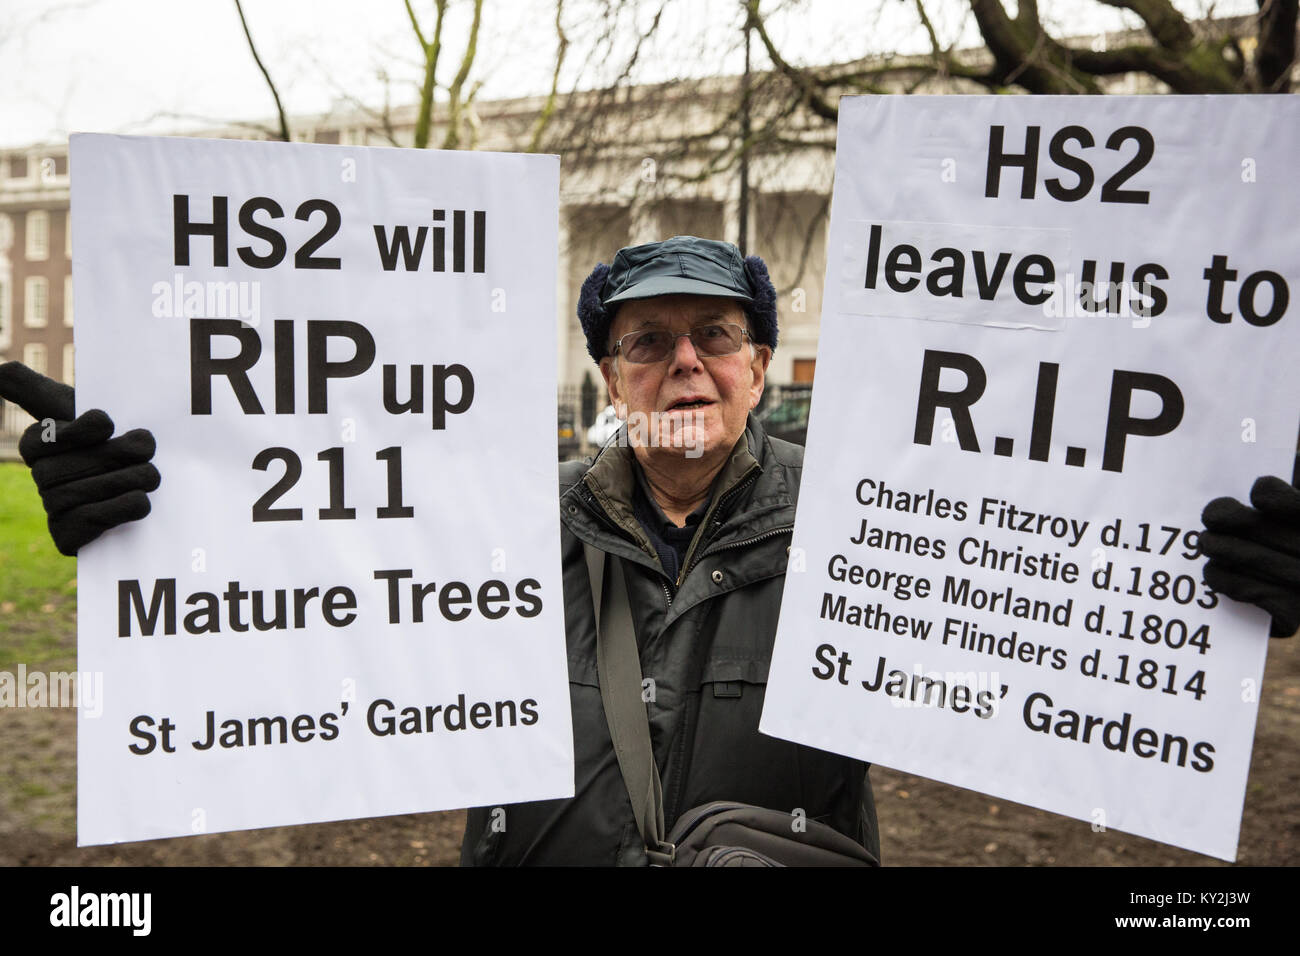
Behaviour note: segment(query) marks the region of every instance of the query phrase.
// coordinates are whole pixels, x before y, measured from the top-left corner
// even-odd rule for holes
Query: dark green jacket
[[[652,743],[662,780],[667,829],[686,809],[715,800],[734,800],[790,812],[800,810],[863,843],[880,856],[875,812],[865,763],[760,734],[758,728],[782,595],[804,448],[766,436],[751,415],[745,435],[717,480],[710,508],[686,556],[679,581],[670,580],[632,511],[634,464],[630,449],[611,445],[593,463],[573,462],[560,465],[563,579],[575,755],[575,797],[470,810],[461,856],[463,865],[646,865],[645,857],[607,727],[597,681],[594,614],[583,541],[623,559],[644,678],[653,680],[653,698],[648,704]]]

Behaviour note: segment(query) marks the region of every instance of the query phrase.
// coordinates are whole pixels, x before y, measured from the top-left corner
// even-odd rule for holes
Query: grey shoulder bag
[[[651,866],[877,866],[879,861],[860,844],[819,821],[806,820],[802,831],[793,828],[790,814],[736,802],[718,801],[685,811],[666,836],[661,781],[653,755],[647,715],[641,695],[642,677],[622,562],[584,542],[597,625],[597,669],[602,701],[620,770],[632,804],[635,821]],[[610,569],[606,588],[606,566]]]

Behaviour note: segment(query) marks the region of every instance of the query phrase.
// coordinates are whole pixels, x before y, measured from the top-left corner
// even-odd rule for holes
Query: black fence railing
[[[18,442],[23,432],[35,420],[15,404],[0,399],[0,460],[19,460]]]
[[[768,435],[801,444],[805,443],[812,388],[811,384],[767,385],[755,413]]]
[[[812,384],[779,384],[775,385],[770,383],[765,386],[763,394],[755,411],[756,415],[764,413],[782,404],[792,401],[799,401],[806,402],[811,394]]]

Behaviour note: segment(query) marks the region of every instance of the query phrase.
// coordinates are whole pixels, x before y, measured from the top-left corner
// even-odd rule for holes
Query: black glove
[[[1290,636],[1300,628],[1300,491],[1280,478],[1259,477],[1250,492],[1251,507],[1229,497],[1213,499],[1204,509],[1201,518],[1207,530],[1200,534],[1200,549],[1209,558],[1204,569],[1204,581],[1211,588],[1233,599],[1255,604],[1273,615],[1271,636]]]
[[[0,363],[0,397],[14,402],[38,420],[23,433],[18,451],[29,466],[47,512],[49,530],[59,552],[74,556],[80,548],[107,530],[125,522],[140,519],[150,512],[147,492],[157,489],[161,477],[149,460],[155,452],[155,440],[147,429],[134,429],[112,439],[114,424],[106,413],[95,408],[74,419],[74,389],[39,374],[17,362]]]

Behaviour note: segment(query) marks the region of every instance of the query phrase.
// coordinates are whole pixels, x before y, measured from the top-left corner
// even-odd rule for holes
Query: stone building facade
[[[620,247],[679,234],[693,234],[736,241],[741,239],[741,179],[735,153],[739,77],[721,77],[700,81],[572,95],[559,101],[543,147],[561,153],[560,240],[557,298],[557,367],[561,389],[575,390],[588,375],[599,381],[574,314],[579,286],[596,261],[608,261]],[[777,287],[781,337],[768,378],[774,385],[811,382],[815,365],[834,154],[834,126],[810,118],[801,124],[797,116],[785,120],[780,137],[749,152],[746,251],[764,257]],[[67,143],[52,143],[0,150],[0,360],[14,358],[70,383],[75,379]],[[323,116],[296,117],[290,124],[296,140],[348,147],[411,145],[415,128],[415,108],[409,105],[385,113],[344,105]],[[527,150],[544,100],[536,97],[471,104],[461,144],[488,151]],[[908,88],[920,92],[978,92],[972,85],[929,77],[919,71]],[[1107,85],[1115,93],[1161,92],[1158,84],[1142,76],[1111,77]],[[247,125],[186,134],[222,138],[265,138]],[[778,98],[755,98],[752,111],[755,130],[767,122]],[[1078,37],[1070,43],[1106,44],[1106,37]],[[436,122],[430,144],[440,143],[445,132]],[[972,65],[988,52],[969,51]]]

